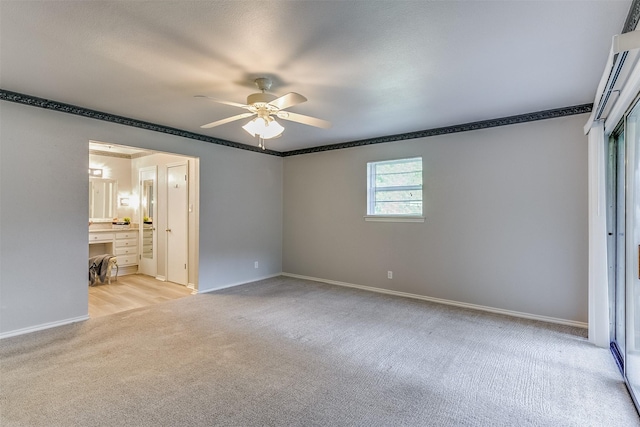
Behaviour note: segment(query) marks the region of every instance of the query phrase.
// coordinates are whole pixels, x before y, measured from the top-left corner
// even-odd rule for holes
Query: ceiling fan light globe
[[[261,134],[263,139],[269,139],[277,137],[281,135],[284,131],[284,127],[279,124],[275,119],[271,119],[266,125],[262,134]]]
[[[244,125],[244,126],[241,127],[246,131],[253,137],[255,137],[258,132],[257,132],[259,129],[258,125],[256,125],[257,118],[255,118]]]
[[[251,136],[255,137],[256,135],[264,139],[269,139],[274,138],[282,134],[285,128],[276,121],[270,117],[267,119],[261,117],[257,117],[249,122],[243,126],[243,129],[248,132]]]
[[[245,125],[243,128],[248,132],[254,136],[256,135],[261,136],[264,132],[266,128],[267,124],[267,119],[260,117],[256,117]]]

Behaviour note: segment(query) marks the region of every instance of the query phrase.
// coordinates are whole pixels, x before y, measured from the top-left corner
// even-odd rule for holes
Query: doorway
[[[110,284],[99,285],[101,291],[107,291],[110,285],[112,292],[99,292],[92,288],[88,298],[109,299],[111,307],[103,306],[103,313],[117,305],[126,310],[134,307],[126,301],[163,301],[170,295],[189,295],[198,291],[198,225],[199,187],[198,183],[199,159],[182,155],[91,141],[89,158],[90,168],[100,169],[104,177],[113,181],[115,190],[113,212],[106,218],[89,222],[89,234],[112,238],[112,244],[102,246],[106,253],[117,255],[118,261],[118,279],[114,281],[115,269]],[[118,253],[126,240],[126,256]],[[170,292],[177,286],[185,292]],[[158,289],[157,298],[153,296],[154,287]],[[118,296],[123,298],[117,302],[112,299]]]

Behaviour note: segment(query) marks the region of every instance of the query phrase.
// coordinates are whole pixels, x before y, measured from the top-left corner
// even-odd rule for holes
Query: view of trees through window
[[[422,188],[422,158],[412,158],[397,160],[368,163],[368,215],[422,215],[423,211]]]

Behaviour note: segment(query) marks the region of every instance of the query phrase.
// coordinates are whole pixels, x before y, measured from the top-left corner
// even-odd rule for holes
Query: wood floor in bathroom
[[[94,286],[89,286],[89,316],[93,318],[156,304],[165,301],[182,298],[192,295],[192,290],[184,286],[169,282],[160,281],[150,276],[136,274],[119,276],[117,280],[112,279],[111,284],[98,284]]]

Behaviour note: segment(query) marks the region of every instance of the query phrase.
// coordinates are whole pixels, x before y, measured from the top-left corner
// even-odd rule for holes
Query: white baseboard
[[[254,282],[268,279],[284,275],[283,273],[278,273],[270,275],[253,279],[249,281],[240,282],[232,284],[225,285],[215,288],[199,290],[196,292],[199,294],[212,292],[225,289],[243,285]]]
[[[162,276],[159,275],[155,276],[155,279],[161,281],[165,282],[166,280],[165,276]]]
[[[78,322],[88,320],[90,316],[86,315],[83,316],[67,319],[60,321],[46,323],[30,327],[15,330],[2,333],[0,333],[0,340],[11,337],[21,335],[38,331],[52,328],[64,325]]]
[[[502,309],[479,305],[437,298],[373,287],[331,280],[288,273],[283,272],[282,275],[295,278],[325,283],[334,285],[359,289],[374,292],[428,301],[448,305],[488,312],[526,319],[534,320],[588,329],[588,323],[532,314]]]

